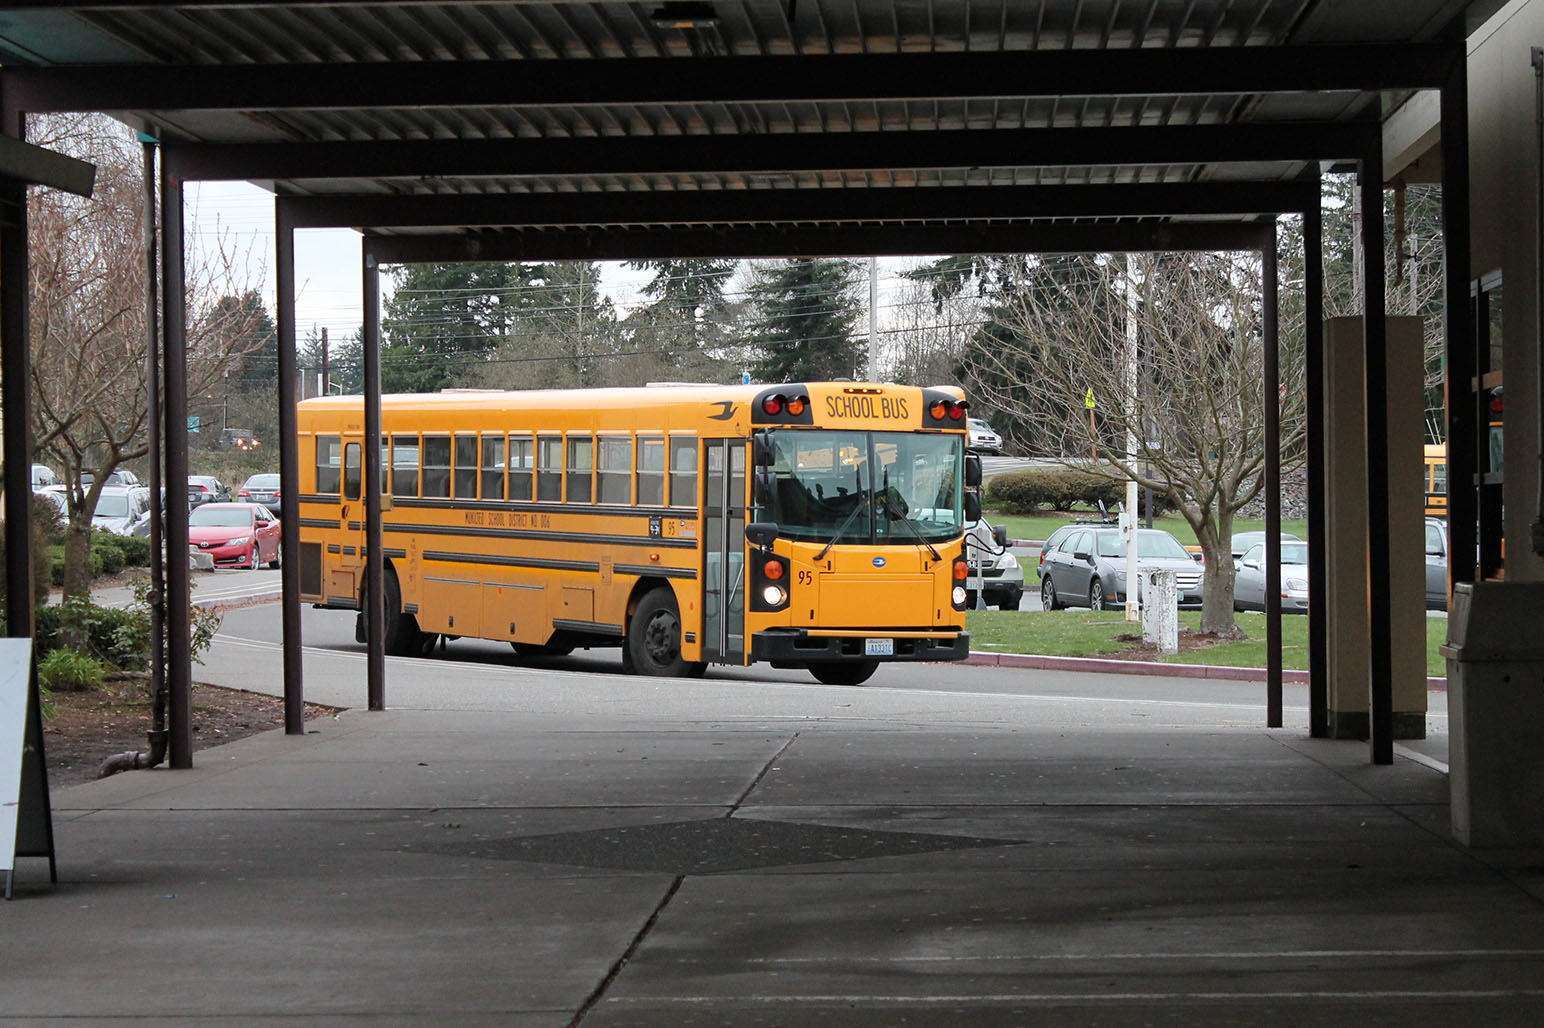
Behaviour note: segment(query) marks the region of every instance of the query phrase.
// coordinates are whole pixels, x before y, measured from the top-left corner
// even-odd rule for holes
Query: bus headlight
[[[963,609],[967,596],[965,588],[961,586],[956,585],[953,589],[951,598],[953,605],[957,608]]]
[[[767,585],[763,592],[763,600],[770,607],[777,607],[782,605],[787,599],[787,594],[780,586],[774,585]]]

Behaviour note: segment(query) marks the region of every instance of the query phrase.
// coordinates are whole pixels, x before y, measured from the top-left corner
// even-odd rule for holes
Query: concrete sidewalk
[[[1302,734],[1109,712],[1065,698],[540,674],[507,669],[463,684],[450,666],[393,665],[393,693],[408,709],[346,712],[295,738],[275,732],[198,753],[194,770],[135,772],[55,793],[60,885],[48,887],[44,861],[22,860],[16,901],[0,906],[0,1025],[121,1024],[152,1018],[201,1025],[779,1025],[1536,1025],[1544,1005],[1544,852],[1467,853],[1449,840],[1446,777],[1408,759],[1373,767],[1363,744],[1309,740]]]

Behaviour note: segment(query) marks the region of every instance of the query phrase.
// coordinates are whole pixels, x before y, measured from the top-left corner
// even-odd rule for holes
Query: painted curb
[[[971,665],[1137,675],[1153,675],[1185,678],[1264,682],[1268,679],[1264,668],[1122,660],[1106,658],[1086,658],[973,651],[962,663]],[[1284,683],[1307,684],[1310,676],[1306,671],[1284,670],[1281,677]],[[1447,678],[1430,677],[1426,680],[1428,691],[1447,691]]]

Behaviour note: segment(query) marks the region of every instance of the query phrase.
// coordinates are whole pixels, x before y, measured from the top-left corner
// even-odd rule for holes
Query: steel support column
[[[381,411],[379,362],[380,322],[380,291],[379,268],[371,251],[369,237],[362,239],[363,322],[364,452],[362,475],[364,480],[366,571],[364,595],[366,604],[367,686],[368,710],[385,710],[384,618],[384,564],[381,537],[382,529],[380,455]]]
[[[31,470],[29,292],[26,187],[16,183],[0,187],[0,206],[5,207],[6,221],[0,231],[0,353],[4,369],[0,377],[0,402],[3,406],[4,456],[4,498],[6,557],[7,636],[31,639],[34,633],[31,530]]]
[[[1266,543],[1265,609],[1267,633],[1267,726],[1274,728],[1282,727],[1282,649],[1280,588],[1281,570],[1281,532],[1280,489],[1281,484],[1279,364],[1277,235],[1273,222],[1262,250],[1262,314],[1265,500],[1266,514]]]
[[[1365,288],[1363,300],[1367,499],[1369,670],[1369,741],[1372,763],[1386,765],[1393,763],[1393,667],[1391,605],[1395,598],[1392,589],[1388,527],[1390,522],[1389,481],[1387,322],[1385,304],[1384,227],[1381,145],[1364,156],[1359,171],[1358,187],[1362,204],[1363,269]]]
[[[1471,232],[1467,64],[1460,46],[1450,74],[1441,91],[1442,219],[1445,254],[1445,289],[1444,316],[1446,343],[1445,392],[1447,424],[1447,466],[1449,554],[1449,585],[1477,580],[1479,433],[1472,377],[1476,372],[1478,356],[1475,318],[1471,298]]]
[[[147,443],[149,461],[148,478],[153,514],[150,521],[150,583],[149,587],[152,714],[152,731],[164,731],[168,699],[164,640],[166,607],[165,603],[164,520],[173,507],[163,496],[163,431],[158,290],[159,280],[159,255],[157,247],[156,144],[147,140],[142,143],[144,245],[147,276],[145,298],[146,338]]]
[[[298,489],[298,450],[296,397],[297,377],[293,222],[283,197],[275,201],[276,327],[278,339],[278,370],[277,399],[279,411],[281,501],[280,516],[282,557],[281,566],[284,714],[286,734],[304,735],[304,705],[302,672]]]
[[[1317,204],[1303,214],[1305,268],[1304,289],[1305,311],[1306,434],[1307,468],[1306,478],[1309,557],[1309,596],[1320,598],[1311,602],[1307,615],[1309,628],[1309,713],[1310,735],[1317,738],[1329,737],[1328,688],[1328,637],[1323,598],[1328,596],[1326,571],[1327,549],[1325,474],[1323,275],[1323,227],[1321,210]]]
[[[190,617],[187,498],[188,448],[185,426],[187,405],[183,195],[182,180],[163,163],[161,168],[162,280],[162,311],[165,339],[164,368],[164,405],[167,430],[165,444],[167,512],[165,538],[167,555],[165,601],[167,605],[167,673],[170,767],[183,769],[192,767]]]

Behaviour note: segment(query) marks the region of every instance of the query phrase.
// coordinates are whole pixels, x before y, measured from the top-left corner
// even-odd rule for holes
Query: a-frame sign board
[[[31,638],[0,638],[0,868],[5,874],[4,899],[12,897],[15,861],[19,857],[47,857],[51,882],[57,882],[57,874],[39,698],[34,682]]]

